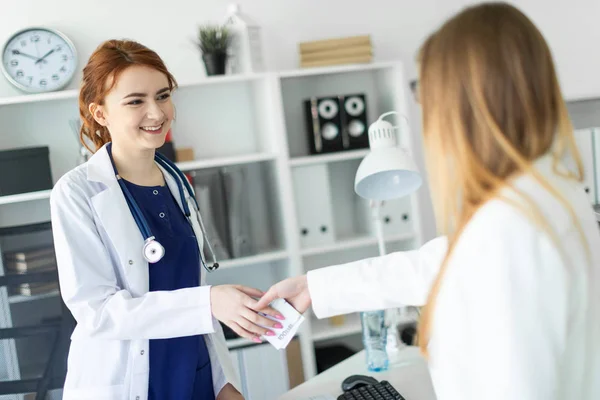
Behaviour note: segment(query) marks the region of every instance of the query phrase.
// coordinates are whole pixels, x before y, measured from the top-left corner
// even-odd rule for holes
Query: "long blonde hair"
[[[562,171],[568,177],[581,181],[583,177],[583,168],[574,140],[572,127],[559,85],[550,51],[542,35],[530,20],[512,5],[492,2],[467,8],[449,20],[425,41],[419,53],[420,72],[419,96],[422,107],[423,129],[426,157],[438,229],[449,238],[449,247],[422,314],[418,332],[418,343],[426,356],[436,299],[452,252],[463,230],[477,210],[490,199],[502,196],[501,189],[509,188],[520,195],[523,201],[504,198],[522,211],[556,240],[556,236],[530,199],[511,185],[512,178],[523,173],[530,174],[564,205],[583,237],[583,232],[570,205],[532,166],[533,161],[549,152],[553,154],[555,171],[560,159],[569,154],[576,163],[577,171]]]

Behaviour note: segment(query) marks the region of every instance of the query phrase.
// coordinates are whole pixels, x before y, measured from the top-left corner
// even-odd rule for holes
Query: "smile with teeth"
[[[164,124],[161,124],[157,126],[143,126],[139,128],[143,130],[145,131],[149,131],[151,132],[153,131],[157,131],[161,129],[163,125]]]

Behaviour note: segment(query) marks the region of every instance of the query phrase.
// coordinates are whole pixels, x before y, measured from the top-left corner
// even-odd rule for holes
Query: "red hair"
[[[89,151],[94,152],[105,144],[111,141],[110,135],[107,129],[96,121],[89,110],[89,104],[94,103],[102,105],[106,94],[114,87],[120,74],[129,67],[134,65],[150,67],[164,74],[169,82],[169,88],[172,90],[178,86],[172,74],[167,69],[163,61],[156,52],[134,41],[124,40],[110,40],[101,44],[90,57],[87,64],[83,70],[83,77],[79,97],[79,108],[82,125],[80,132],[80,141]],[[96,148],[92,149],[86,144],[85,137],[91,140]],[[112,84],[107,88],[107,81],[112,78]]]

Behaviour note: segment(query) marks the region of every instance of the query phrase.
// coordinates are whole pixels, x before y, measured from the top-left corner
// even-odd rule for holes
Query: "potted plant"
[[[225,74],[227,58],[227,54],[231,41],[232,36],[230,32],[226,27],[218,25],[212,25],[208,24],[200,27],[198,31],[198,40],[197,44],[201,51],[207,74],[208,75],[220,75]]]

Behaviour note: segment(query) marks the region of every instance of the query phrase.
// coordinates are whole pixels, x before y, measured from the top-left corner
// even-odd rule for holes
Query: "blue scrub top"
[[[127,181],[123,180],[142,212],[152,233],[165,249],[165,255],[159,262],[149,265],[149,281],[150,291],[168,291],[200,285],[200,262],[197,242],[192,228],[167,186],[139,186]],[[205,341],[202,335],[150,340],[149,347],[150,366],[149,385],[149,400],[215,400],[214,395],[210,360]]]

